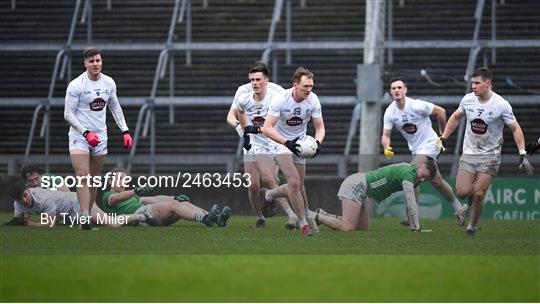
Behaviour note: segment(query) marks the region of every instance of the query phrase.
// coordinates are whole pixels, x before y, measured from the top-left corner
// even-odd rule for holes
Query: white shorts
[[[467,155],[465,154],[461,156],[459,164],[459,171],[466,171],[472,173],[480,172],[489,174],[493,176],[496,176],[499,170],[500,165],[501,161],[501,154],[489,155]]]
[[[277,143],[275,144],[270,144],[265,146],[254,144],[253,144],[251,149],[248,151],[244,149],[244,162],[256,162],[257,158],[261,156],[267,157],[271,159],[275,159],[275,155],[277,154]]]
[[[69,151],[76,150],[84,151],[88,152],[92,156],[102,156],[108,154],[107,145],[107,137],[105,136],[103,137],[98,134],[100,142],[96,147],[92,147],[87,141],[81,134],[77,132],[78,133],[69,133],[68,137],[69,139]]]
[[[276,153],[274,154],[289,154],[293,156],[293,162],[296,164],[300,164],[305,165],[306,163],[306,159],[301,157],[294,154],[284,145],[278,145],[280,144],[276,145]]]

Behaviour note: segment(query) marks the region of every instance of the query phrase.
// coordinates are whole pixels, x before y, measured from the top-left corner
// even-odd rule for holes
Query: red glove
[[[132,147],[133,143],[132,137],[131,136],[129,130],[123,132],[124,148],[128,149],[128,150]]]
[[[97,146],[100,142],[98,135],[93,132],[87,130],[87,131],[84,132],[83,135],[86,139],[89,144],[93,147]]]

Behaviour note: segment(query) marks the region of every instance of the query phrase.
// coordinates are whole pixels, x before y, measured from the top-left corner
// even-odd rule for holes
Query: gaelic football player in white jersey
[[[471,76],[472,92],[464,96],[458,108],[451,116],[442,135],[439,139],[444,150],[447,140],[459,124],[460,119],[466,117],[466,128],[463,145],[463,152],[460,160],[458,173],[456,181],[456,191],[458,196],[462,198],[472,196],[472,215],[466,230],[468,235],[473,236],[484,207],[484,198],[493,178],[498,172],[501,160],[501,145],[503,141],[503,128],[506,124],[512,132],[520,157],[519,168],[525,170],[530,176],[534,171],[527,158],[523,132],[513,113],[511,105],[504,98],[492,91],[492,72],[486,68],[479,68]]]
[[[268,67],[265,63],[258,61],[251,66],[248,75],[250,82],[239,87],[236,93],[227,117],[227,122],[236,129],[240,137],[244,137],[244,148],[250,144],[250,139],[249,135],[245,135],[243,128],[248,125],[258,127],[262,126],[272,94],[285,91],[282,87],[267,80],[270,72]],[[244,172],[250,174],[252,183],[248,191],[249,199],[253,209],[257,216],[257,221],[254,228],[264,228],[266,219],[263,213],[263,205],[258,196],[260,188],[259,177],[267,187],[274,188],[277,184],[276,172],[277,168],[274,159],[263,158],[259,161],[256,153],[265,153],[267,156],[272,154],[259,149],[253,148],[248,150],[244,149]],[[285,198],[281,198],[273,200],[286,212],[289,218],[285,226],[289,229],[295,229],[297,219]],[[250,108],[254,113],[248,120],[246,113],[243,114],[246,119],[244,126],[240,124],[239,102],[242,98],[244,106],[243,112],[250,111],[246,106],[248,101],[251,99],[255,108]],[[265,146],[261,140],[255,139],[256,143],[263,144],[258,146]],[[259,171],[259,167],[262,167],[262,171]],[[268,151],[273,150],[267,147]],[[255,114],[261,110],[260,114]],[[263,135],[256,136],[262,138]],[[268,215],[274,215],[266,213]]]
[[[130,149],[133,142],[117,97],[116,84],[112,78],[102,73],[102,65],[101,50],[94,48],[86,48],[83,53],[85,72],[70,82],[66,91],[64,118],[70,123],[69,138],[69,148],[71,162],[77,176],[100,176],[107,152],[107,139],[106,108],[109,107],[118,126],[123,133],[124,147]],[[88,183],[82,182],[83,186],[76,189],[83,216],[88,216],[96,197],[96,188],[88,187]],[[81,229],[89,230],[93,227],[89,225],[81,225]]]
[[[14,214],[13,219],[19,219],[16,224],[35,227],[53,227],[59,222],[65,225],[75,225],[80,221],[90,220],[95,224],[101,224],[105,226],[118,227],[125,225],[145,222],[147,218],[146,214],[141,213],[129,215],[123,215],[115,217],[110,217],[95,204],[92,207],[90,216],[80,220],[81,211],[76,192],[65,192],[40,188],[28,188],[24,180],[18,180],[11,183],[8,189],[8,193],[15,201],[13,205],[14,209]],[[31,214],[38,214],[41,219],[37,221],[31,221],[29,218]]]
[[[422,163],[426,161],[428,156],[435,159],[439,153],[439,148],[437,145],[437,133],[433,130],[430,116],[436,117],[439,125],[439,134],[445,128],[446,122],[446,113],[444,108],[422,100],[417,100],[407,97],[407,87],[405,82],[400,78],[393,78],[390,83],[390,92],[394,100],[387,108],[384,114],[383,123],[383,130],[381,139],[381,143],[384,149],[384,155],[389,159],[393,158],[394,154],[391,144],[391,132],[394,127],[403,135],[407,141],[409,149],[413,156],[412,163]],[[468,206],[465,204],[461,204],[454,194],[451,187],[442,177],[437,169],[437,174],[429,181],[444,197],[452,206],[460,226],[464,226],[466,213]],[[419,188],[415,186],[415,191],[416,201],[419,202]]]
[[[306,134],[307,124],[312,118],[315,129],[315,138],[320,146],[325,136],[325,130],[320,102],[316,94],[312,92],[314,83],[313,78],[313,73],[302,67],[298,67],[293,76],[293,87],[273,97],[262,131],[267,136],[279,144],[276,159],[277,163],[287,180],[287,193],[299,221],[299,225],[303,234],[308,236],[313,234],[317,228],[313,219],[309,218],[309,225],[306,217],[308,206],[304,187],[305,167],[306,160],[299,157],[296,142],[299,137]],[[272,197],[271,191],[267,191],[266,199]]]

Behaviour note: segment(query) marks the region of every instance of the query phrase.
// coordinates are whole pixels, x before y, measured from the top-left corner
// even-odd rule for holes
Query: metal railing
[[[130,153],[126,170],[131,171],[133,161],[139,141],[141,133],[141,128],[143,128],[142,135],[143,138],[147,138],[148,128],[150,128],[150,174],[155,174],[155,100],[160,79],[163,79],[165,76],[167,64],[169,65],[169,92],[171,99],[174,95],[174,57],[171,47],[176,27],[176,24],[183,21],[183,15],[186,14],[187,24],[188,22],[189,34],[191,31],[191,0],[175,0],[174,6],[165,47],[161,50],[155,72],[150,96],[141,108],[139,112],[134,135],[134,141]],[[191,64],[191,51],[186,49],[186,65]],[[169,119],[171,125],[174,121],[174,114],[173,107],[171,104]],[[186,35],[186,44],[189,44],[191,40],[191,34]]]
[[[57,78],[64,79],[66,75],[66,69],[68,75],[71,75],[71,60],[69,53],[72,44],[77,22],[77,16],[78,16],[81,4],[81,0],[77,0],[72,17],[71,25],[66,44],[59,50],[56,57],[48,92],[47,99],[35,108],[29,133],[25,153],[25,159],[29,156],[33,141],[34,132],[37,125],[40,112],[43,110],[43,118],[42,127],[40,133],[41,138],[45,137],[45,158],[46,170],[50,169],[48,160],[50,152],[50,101],[52,100]],[[85,6],[91,7],[90,0],[86,0]],[[91,12],[91,8],[87,12]]]

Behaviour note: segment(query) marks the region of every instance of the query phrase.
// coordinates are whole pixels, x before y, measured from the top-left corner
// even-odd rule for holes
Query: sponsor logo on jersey
[[[303,119],[299,118],[301,117],[293,116],[293,117],[286,121],[287,125],[292,126],[297,126],[302,124],[303,123]]]
[[[257,116],[252,119],[252,121],[253,125],[257,127],[260,127],[264,125],[265,119],[265,118],[261,116]]]
[[[486,133],[487,131],[488,126],[482,119],[478,118],[477,118],[471,121],[471,130],[473,133],[482,135]]]
[[[403,130],[408,134],[415,134],[417,131],[417,126],[414,124],[409,123],[405,123],[402,127]]]
[[[104,99],[97,97],[99,98],[94,99],[90,104],[90,109],[93,111],[99,111],[103,110],[106,105],[106,101]]]

